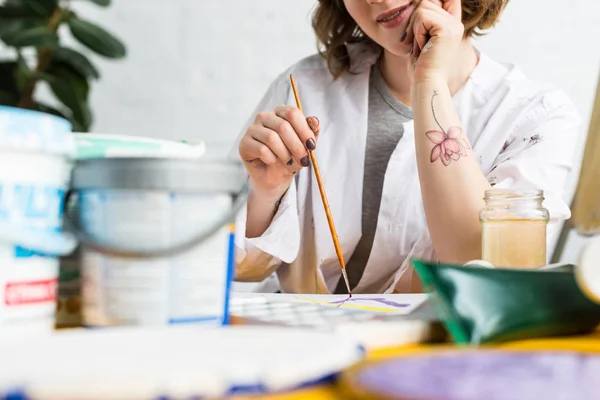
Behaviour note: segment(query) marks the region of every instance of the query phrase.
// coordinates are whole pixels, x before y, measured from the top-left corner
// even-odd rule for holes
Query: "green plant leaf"
[[[64,113],[64,112],[53,107],[45,104],[44,103],[36,102],[33,106],[34,110],[61,117],[68,120],[70,119],[70,117]]]
[[[20,94],[15,72],[17,68],[17,61],[8,61],[6,62],[0,62],[0,90],[4,93],[12,96],[17,100]]]
[[[58,0],[6,0],[2,6],[0,6],[0,18],[25,18],[48,17],[55,11],[59,4]]]
[[[31,18],[40,16],[35,11],[29,8],[26,4],[20,2],[18,3],[13,1],[11,2],[5,2],[5,4],[0,6],[0,18],[12,19],[13,18]]]
[[[42,20],[26,19],[0,19],[0,39],[4,41],[4,38],[16,35],[24,31],[36,28],[44,28],[45,26]]]
[[[79,73],[89,79],[98,79],[100,75],[98,70],[86,56],[75,50],[64,47],[58,47],[54,52],[54,60],[67,64]]]
[[[24,3],[25,6],[33,12],[41,16],[48,17],[52,15],[58,6],[58,0],[21,0],[21,3]]]
[[[57,34],[49,31],[45,27],[41,26],[42,27],[33,27],[20,30],[15,30],[7,32],[3,30],[1,39],[6,43],[6,45],[19,48],[32,46],[37,47],[52,47],[58,45],[58,38]]]
[[[125,57],[126,53],[126,49],[123,43],[113,35],[97,25],[85,20],[79,18],[72,14],[68,20],[68,24],[71,32],[76,39],[91,50],[100,55],[109,58],[119,59]]]
[[[17,86],[20,92],[22,91],[30,80],[32,75],[32,71],[30,70],[23,57],[19,51],[18,55],[17,60],[15,67],[14,72],[15,79],[17,83]]]
[[[71,123],[73,132],[85,132],[89,130],[85,128],[77,121],[73,117],[71,113],[60,110],[56,108],[43,103],[34,103],[33,109],[38,111],[57,116],[63,118],[67,120]]]
[[[2,90],[0,90],[0,105],[7,106],[14,106],[17,104],[18,100],[17,98],[14,94],[6,92]]]
[[[72,131],[75,132],[89,132],[89,126],[85,127],[82,125],[76,120],[72,118],[71,117],[70,121],[72,125]]]
[[[69,84],[76,92],[79,98],[87,101],[89,90],[89,84],[87,78],[69,65],[63,62],[57,60],[53,60],[45,71],[49,75],[56,78],[60,78]]]
[[[100,6],[105,7],[109,6],[111,4],[111,0],[89,0],[96,4]]]
[[[39,76],[48,83],[53,93],[63,104],[71,110],[72,114],[72,121],[76,121],[80,126],[82,130],[88,130],[92,122],[92,115],[88,103],[89,85],[86,78],[78,73],[69,66],[63,63],[56,62],[50,65],[48,69]]]

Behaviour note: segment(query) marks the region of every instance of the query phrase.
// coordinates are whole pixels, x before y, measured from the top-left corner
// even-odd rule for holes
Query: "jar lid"
[[[247,180],[247,173],[241,163],[227,160],[211,160],[176,158],[146,158],[135,157],[131,158],[105,158],[78,160],[75,165],[71,185],[74,190],[105,189],[156,190],[167,191],[182,191],[208,193],[222,192],[231,193],[238,193]]]
[[[72,127],[69,121],[54,115],[36,111],[4,106],[0,106],[0,150],[39,152],[73,157],[75,153],[75,143],[71,131]]]

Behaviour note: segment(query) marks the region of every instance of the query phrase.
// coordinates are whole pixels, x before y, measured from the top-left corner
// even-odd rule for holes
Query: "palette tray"
[[[365,311],[338,307],[324,307],[320,304],[273,300],[263,297],[244,297],[240,298],[233,298],[230,303],[230,314],[234,316],[241,317],[254,321],[292,326],[309,326],[313,327],[324,326],[342,322],[356,321],[381,320],[382,316],[374,313]]]
[[[252,320],[294,326],[326,326],[338,323],[343,323],[367,321],[429,320],[438,320],[427,302],[427,295],[423,294],[388,295],[354,295],[350,301],[343,301],[348,297],[337,295],[303,295],[281,294],[249,294],[235,293],[232,297],[230,304],[230,315]]]
[[[429,305],[418,295],[406,295],[404,304],[409,303],[402,311],[398,310],[394,312],[370,311],[363,308],[353,308],[349,303],[338,307],[321,299],[330,299],[334,296],[300,296],[280,294],[266,294],[242,295],[238,293],[233,296],[230,303],[230,314],[234,317],[241,318],[244,324],[257,325],[271,325],[308,328],[322,331],[338,333],[356,340],[369,350],[393,346],[444,340],[446,335],[441,323]],[[381,311],[382,307],[366,307]]]

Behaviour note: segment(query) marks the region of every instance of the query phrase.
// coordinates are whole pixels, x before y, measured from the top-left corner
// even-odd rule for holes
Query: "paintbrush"
[[[345,264],[334,222],[320,172],[316,158],[313,151],[307,148],[316,178],[324,208],[334,245],[337,256],[339,260],[343,278],[345,282],[348,292],[350,298],[352,295],[349,282],[346,271]],[[302,111],[303,111],[296,84],[293,75],[290,73],[290,80],[297,107]]]

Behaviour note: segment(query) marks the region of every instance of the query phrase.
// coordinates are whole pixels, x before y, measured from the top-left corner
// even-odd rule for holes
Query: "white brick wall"
[[[121,63],[98,61],[103,74],[102,81],[94,88],[92,102],[98,118],[94,131],[115,132],[162,137],[195,139],[200,138],[229,144],[271,80],[288,65],[315,51],[313,35],[309,23],[315,0],[221,0],[217,1],[197,0],[120,0],[107,10],[76,2],[81,14],[99,22],[121,35],[129,47],[128,59]],[[537,0],[513,1],[509,4],[502,21],[492,34],[482,39],[480,47],[495,58],[517,62],[529,75],[557,83],[573,97],[587,120],[589,114],[600,63],[597,39],[600,35],[600,1],[592,0]]]
[[[204,140],[220,151],[228,149],[271,80],[290,64],[315,51],[313,35],[309,22],[315,0],[169,0],[118,0],[108,9],[99,8],[85,2],[73,2],[82,16],[99,22],[120,35],[128,45],[130,56],[123,62],[97,61],[102,73],[102,80],[93,87],[92,104],[96,117],[94,131],[179,139]],[[496,59],[516,62],[530,76],[556,83],[570,94],[582,113],[586,133],[600,64],[600,0],[511,0],[500,24],[491,34],[478,41],[478,46]],[[566,259],[573,259],[581,242],[577,242],[567,251]],[[569,186],[570,193],[575,189],[577,169]]]
[[[103,75],[102,81],[94,91],[92,100],[97,119],[94,131],[134,134],[177,139],[203,139],[221,146],[229,146],[258,101],[271,80],[291,63],[314,51],[314,41],[309,23],[309,14],[314,2],[310,0],[285,1],[280,0],[234,1],[177,0],[168,2],[160,0],[124,0],[116,2],[106,11],[91,6],[81,7],[81,13],[91,16],[121,35],[127,43],[130,54],[124,63],[100,62]]]
[[[121,133],[178,139],[203,139],[220,151],[228,149],[271,80],[290,64],[315,51],[313,35],[309,22],[315,0],[170,0],[119,0],[107,11],[85,3],[76,3],[81,14],[98,21],[121,35],[129,47],[128,59],[121,63],[98,61],[103,75],[102,81],[94,88],[92,100],[97,122],[93,130],[97,132]],[[517,63],[530,76],[555,83],[568,92],[582,113],[586,133],[600,67],[600,0],[512,0],[498,26],[489,35],[477,40],[478,46],[496,59]],[[574,260],[582,242],[577,239],[571,243],[565,255],[568,260]],[[569,193],[574,190],[578,169],[568,187]]]

